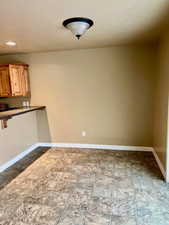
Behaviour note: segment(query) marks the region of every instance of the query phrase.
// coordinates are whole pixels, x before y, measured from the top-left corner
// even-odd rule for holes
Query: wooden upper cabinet
[[[0,97],[6,97],[4,96],[10,97],[19,96],[24,96],[22,97],[30,96],[30,89],[29,80],[28,69],[28,65],[24,64],[9,64],[9,65],[2,66],[4,65],[0,65],[0,87],[1,85],[0,92]],[[7,88],[9,88],[8,93],[8,95],[3,93],[4,92],[7,92]],[[3,91],[2,93],[1,88]],[[7,85],[8,82],[8,87]]]
[[[11,96],[11,91],[10,82],[9,71],[8,67],[7,67],[3,66],[5,67],[0,67],[0,97],[7,97]]]

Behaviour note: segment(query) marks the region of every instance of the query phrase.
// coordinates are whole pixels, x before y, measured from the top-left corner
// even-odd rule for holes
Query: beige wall
[[[153,77],[156,71],[154,63],[154,59],[156,56],[156,48],[153,46],[131,46],[127,47],[118,47],[94,49],[65,51],[59,52],[10,55],[0,57],[0,63],[17,62],[24,62],[30,64],[30,75],[32,95],[32,105],[46,105],[52,142],[71,142],[76,143],[111,144],[147,146],[152,146],[153,138],[152,134],[153,126],[153,90],[154,86]],[[80,135],[84,129],[87,133],[86,138]]]
[[[155,111],[154,136],[154,146],[159,158],[161,161],[165,169],[167,170],[166,165],[167,167],[167,152],[168,144],[167,146],[168,132],[168,102],[169,82],[169,35],[165,35],[167,36],[165,38],[161,40],[161,42],[159,46],[159,56],[158,54],[159,70],[158,75],[156,81],[156,89],[155,94],[156,92],[155,101],[155,108],[154,113]]]
[[[8,120],[8,128],[6,129],[0,129],[0,166],[10,160],[14,157],[27,149],[34,144],[38,142],[37,126],[36,113],[37,112],[31,112],[29,113],[17,116],[12,119]]]
[[[25,114],[19,115],[9,120],[8,121],[8,128],[4,129],[0,129],[0,166],[1,166],[12,159],[16,156],[24,151],[29,149],[33,145],[39,142],[49,142],[51,141],[49,131],[48,122],[46,114],[46,110],[40,110],[33,112],[29,112]]]

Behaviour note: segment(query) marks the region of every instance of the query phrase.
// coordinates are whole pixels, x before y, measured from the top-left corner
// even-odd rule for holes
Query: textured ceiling
[[[113,45],[149,42],[157,40],[166,25],[169,6],[169,1],[163,0],[90,0],[81,1],[83,0],[6,0],[1,2],[0,13],[0,54],[19,52],[28,52],[51,51],[65,49],[101,47]],[[63,20],[75,16],[89,17],[94,20],[95,24],[78,42],[69,31],[62,26]],[[3,44],[10,39],[17,42],[17,47],[8,47]]]

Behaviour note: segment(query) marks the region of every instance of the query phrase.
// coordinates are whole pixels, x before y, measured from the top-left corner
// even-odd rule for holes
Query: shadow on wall
[[[51,136],[49,126],[47,114],[46,110],[38,110],[36,114],[37,122],[37,127],[38,141],[41,142],[51,142]]]
[[[154,23],[147,23],[147,26],[142,26],[142,29],[136,30],[135,31],[135,35],[134,39],[132,38],[130,38],[129,43],[131,43],[134,41],[140,43],[139,41],[141,35],[142,39],[144,39],[151,42],[151,43],[153,42],[156,44],[158,44],[160,39],[163,37],[168,30],[169,28],[169,1],[166,6],[165,4],[165,7],[162,7],[156,15],[154,15]]]

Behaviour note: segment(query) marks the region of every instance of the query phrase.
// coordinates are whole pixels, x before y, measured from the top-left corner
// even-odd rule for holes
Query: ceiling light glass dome
[[[79,17],[74,17],[76,18],[71,18],[66,20],[63,22],[63,26],[70,30],[73,34],[74,35],[78,38],[76,39],[80,39],[81,36],[94,24],[92,20],[87,18]]]

